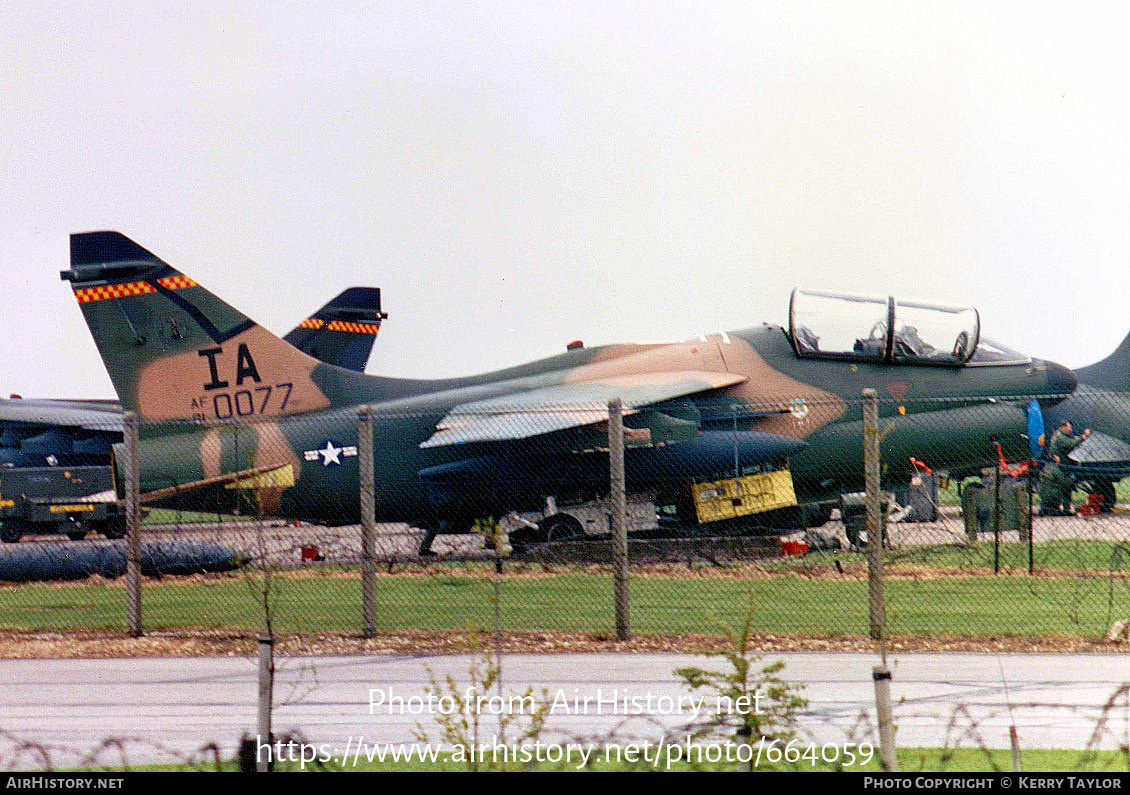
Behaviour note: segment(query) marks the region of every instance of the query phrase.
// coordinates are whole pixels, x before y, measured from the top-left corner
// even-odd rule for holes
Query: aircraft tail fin
[[[338,370],[307,355],[262,327],[130,239],[112,230],[71,235],[71,269],[60,274],[70,284],[123,406],[149,420],[220,421],[302,413],[332,406],[337,402],[315,380],[320,369]]]
[[[302,351],[322,361],[362,373],[367,364],[382,322],[388,315],[381,311],[381,292],[379,288],[367,287],[353,287],[345,290],[282,338]]]
[[[1121,392],[1130,392],[1130,333],[1119,346],[1105,359],[1075,371],[1080,383]]]

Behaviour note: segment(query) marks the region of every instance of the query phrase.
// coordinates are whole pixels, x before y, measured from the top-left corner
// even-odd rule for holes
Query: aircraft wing
[[[640,407],[684,396],[731,386],[747,380],[745,376],[728,373],[701,371],[672,371],[604,378],[598,381],[560,384],[511,395],[466,403],[455,407],[437,424],[435,433],[419,447],[426,448],[481,442],[503,441],[527,438],[570,428],[585,426],[608,420],[608,401],[617,397],[623,400],[625,415],[636,413]]]
[[[100,409],[98,402],[89,401],[0,399],[0,424],[9,423],[77,428],[95,431],[122,431],[122,414],[118,404],[106,402]]]

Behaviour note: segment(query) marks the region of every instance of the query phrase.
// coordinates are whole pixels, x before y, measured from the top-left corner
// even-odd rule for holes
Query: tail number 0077
[[[283,382],[272,385],[261,385],[250,388],[219,392],[192,399],[193,418],[197,421],[251,417],[278,414],[285,410],[293,387],[292,382]]]

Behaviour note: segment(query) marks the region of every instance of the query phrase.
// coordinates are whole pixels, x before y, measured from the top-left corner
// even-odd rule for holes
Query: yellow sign
[[[786,469],[773,472],[750,475],[739,478],[692,484],[692,493],[698,523],[718,521],[796,505],[797,503],[790,472]]]
[[[96,510],[96,506],[92,504],[73,504],[71,505],[54,505],[49,507],[49,512],[53,514],[58,513],[81,512],[92,512]]]

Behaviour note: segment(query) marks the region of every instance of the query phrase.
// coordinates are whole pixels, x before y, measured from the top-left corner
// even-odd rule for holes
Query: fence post
[[[274,664],[273,655],[274,638],[265,635],[258,638],[258,689],[257,712],[256,772],[269,772],[273,767],[274,759],[270,751],[265,759],[259,748],[262,744],[273,745],[272,720]]]
[[[126,569],[128,632],[131,637],[140,637],[143,633],[142,619],[140,545],[141,516],[140,512],[139,459],[139,418],[134,411],[125,411],[123,419],[124,445],[122,463],[125,495],[126,553]]]
[[[361,568],[363,637],[372,638],[376,636],[376,559],[375,480],[373,423],[371,407],[366,405],[359,407],[358,445],[358,456],[362,537],[362,563]]]
[[[890,695],[890,684],[892,676],[887,666],[885,662],[873,667],[873,677],[880,742],[880,766],[886,772],[898,772],[897,755],[897,750],[894,739],[895,734]]]
[[[886,664],[885,645],[885,607],[883,583],[883,545],[885,532],[880,477],[880,433],[878,419],[878,397],[875,389],[864,389],[863,434],[866,504],[866,522],[868,546],[870,636],[878,642],[881,659],[881,664],[872,668],[880,742],[880,760],[882,769],[889,772],[897,771],[897,751],[894,739],[894,726],[890,695],[891,673]]]
[[[864,389],[862,394],[865,400],[863,408],[863,437],[866,502],[866,528],[868,543],[870,637],[879,642],[881,652],[885,659],[885,611],[883,587],[883,538],[884,534],[880,477],[880,465],[877,391],[873,389]]]
[[[608,403],[609,413],[610,496],[616,633],[618,642],[630,640],[627,531],[626,512],[626,490],[624,460],[624,437],[622,403],[621,398],[614,398]]]
[[[1001,506],[1000,499],[1000,483],[1002,475],[1002,471],[998,460],[994,465],[994,496],[993,519],[994,543],[994,574],[999,574],[1000,568],[1000,543],[1001,521],[1000,510]]]

